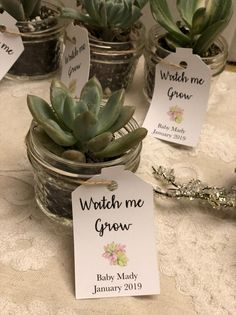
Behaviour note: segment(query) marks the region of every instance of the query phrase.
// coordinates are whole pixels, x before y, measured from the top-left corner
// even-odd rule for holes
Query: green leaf
[[[60,17],[62,18],[66,18],[70,19],[75,20],[83,21],[85,17],[83,16],[85,15],[81,14],[78,10],[72,8],[64,7],[58,7],[58,9],[60,12]]]
[[[88,150],[92,152],[97,152],[102,150],[110,143],[113,138],[113,134],[110,132],[105,132],[93,138],[88,141],[87,146]]]
[[[147,130],[144,128],[139,128],[125,135],[124,136],[114,140],[109,143],[104,150],[95,153],[95,156],[99,158],[110,158],[118,156],[123,154],[140,143],[143,140],[147,133]]]
[[[21,2],[20,1],[10,0],[0,0],[0,4],[3,9],[5,10],[18,21],[24,21],[25,19],[25,15],[23,6]]]
[[[119,116],[122,107],[124,103],[124,90],[122,89],[113,93],[109,98],[106,104],[100,111],[98,115],[98,122],[96,135],[97,135],[106,131],[113,125]]]
[[[77,141],[75,137],[70,133],[65,131],[53,120],[48,119],[41,124],[44,130],[47,134],[53,141],[59,145],[67,147],[70,146],[74,145]]]
[[[201,56],[207,51],[214,41],[217,36],[222,32],[225,27],[225,21],[219,21],[207,28],[205,30],[196,42],[193,48],[193,52]]]
[[[81,100],[86,104],[87,104],[89,111],[90,111],[96,115],[97,115],[100,108],[101,102],[103,95],[103,93],[102,88],[100,83],[96,77],[93,77],[85,84],[81,92],[80,96],[80,100]]]
[[[192,34],[199,34],[203,31],[206,26],[207,22],[206,8],[200,8],[194,13],[192,23],[192,28],[191,30]]]
[[[87,104],[84,101],[80,100],[74,100],[76,101],[75,112],[75,118],[78,115],[83,113],[84,112],[89,111]]]
[[[213,24],[221,20],[224,20],[225,22],[225,28],[232,16],[233,12],[232,0],[209,0],[206,9],[207,7],[207,15],[209,16],[208,23],[208,27]]]
[[[183,34],[180,30],[175,23],[171,14],[168,6],[166,0],[150,0],[150,5],[152,14],[154,18],[167,32],[171,33],[172,37],[176,39],[175,40],[180,42],[182,47],[183,46],[188,45],[190,41],[187,35]]]
[[[95,0],[84,0],[86,1],[81,1],[83,6],[85,9],[87,13],[92,19],[93,20],[98,23],[100,21],[100,17],[98,11],[99,13],[99,1]]]
[[[75,118],[76,114],[75,112],[76,110],[77,104],[76,100],[72,97],[70,96],[72,95],[67,95],[64,102],[63,115],[63,121],[66,126],[71,130],[73,129],[73,122]]]
[[[90,111],[86,111],[76,117],[74,121],[73,128],[73,133],[77,140],[78,139],[82,144],[82,142],[87,141],[93,137],[94,135],[95,137],[95,132],[97,124],[97,120],[95,115],[91,112]]]
[[[132,3],[134,3],[134,5],[141,9],[148,3],[148,0],[136,0]]]
[[[26,18],[29,18],[34,17],[40,13],[41,1],[42,0],[21,0],[21,2],[24,8]]]
[[[34,119],[40,124],[44,123],[47,120],[52,120],[57,121],[57,118],[54,113],[52,109],[48,103],[46,101],[39,97],[34,95],[27,95],[27,101],[28,107]]]
[[[133,106],[123,106],[121,109],[120,113],[117,120],[115,122],[111,127],[109,130],[112,134],[113,133],[119,130],[123,127],[129,122],[133,115],[135,110],[135,107]]]
[[[192,28],[193,18],[194,15],[197,10],[205,5],[205,1],[203,0],[177,0],[177,8],[181,17],[186,24],[190,29]]]

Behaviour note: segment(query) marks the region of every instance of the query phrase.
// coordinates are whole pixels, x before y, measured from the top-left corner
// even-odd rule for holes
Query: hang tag
[[[177,48],[176,53],[171,54],[156,66],[155,85],[154,92],[150,107],[144,122],[143,126],[147,128],[149,133],[157,138],[171,142],[193,147],[197,145],[201,130],[205,113],[206,113],[209,95],[211,75],[210,70],[200,57],[193,54],[191,49],[181,48]]]
[[[24,47],[21,36],[4,32],[5,33],[0,32],[0,81],[20,56],[24,50]],[[15,25],[17,21],[10,15],[5,11],[2,13],[0,13],[0,25],[6,28],[6,30],[10,32],[10,31],[14,32],[19,33],[19,29]]]
[[[88,35],[88,31],[84,28],[78,25],[70,24],[67,28],[65,34],[65,48],[62,60],[62,69],[61,80],[69,87],[74,87],[75,93],[78,97],[79,96],[83,86],[87,82],[89,77],[90,63],[90,51]]]
[[[159,294],[160,290],[159,285],[159,278],[157,262],[157,257],[154,237],[153,196],[153,191],[152,187],[143,181],[130,171],[125,171],[123,166],[102,169],[102,174],[91,179],[92,181],[97,180],[114,180],[117,184],[117,189],[109,191],[108,187],[96,185],[90,186],[80,186],[72,193],[73,223],[75,255],[75,273],[76,295],[76,299],[109,297]]]

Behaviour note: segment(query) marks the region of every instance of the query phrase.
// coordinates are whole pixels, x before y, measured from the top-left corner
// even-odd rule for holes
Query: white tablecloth
[[[73,241],[70,233],[51,221],[40,212],[35,203],[31,168],[27,160],[24,139],[31,120],[26,103],[26,94],[36,94],[48,99],[49,80],[20,83],[3,80],[0,84],[0,145],[1,149],[0,158],[0,315],[73,315],[77,314],[86,315],[94,314],[149,315],[192,315],[197,314],[206,315],[223,315],[236,314],[236,210],[215,210],[205,204],[194,201],[188,201],[155,199],[155,216],[156,242],[161,275],[161,292],[160,296],[132,297],[86,300],[75,300],[74,290]],[[222,186],[230,186],[236,183],[234,171],[236,164],[236,73],[225,71],[219,79],[210,101],[199,144],[196,149],[185,149],[148,137],[144,140],[141,163],[137,175],[150,183],[157,184],[152,175],[152,166],[160,165],[174,167],[179,178],[185,182],[190,178],[199,178],[211,185]],[[140,63],[134,82],[127,94],[126,103],[137,106],[136,119],[141,122],[149,106],[142,93],[142,63]]]

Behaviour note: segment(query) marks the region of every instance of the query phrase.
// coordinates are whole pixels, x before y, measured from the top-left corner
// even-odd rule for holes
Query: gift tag
[[[102,169],[102,174],[91,179],[93,181],[111,180],[116,182],[117,186],[116,190],[111,190],[105,185],[80,186],[72,193],[73,223],[75,255],[75,272],[76,298],[92,298],[159,294],[159,278],[157,262],[157,257],[154,238],[153,191],[152,187],[143,181],[130,171],[125,171],[123,166]]]
[[[89,76],[90,62],[90,52],[88,35],[88,31],[84,28],[78,25],[70,24],[67,28],[65,34],[65,48],[62,60],[62,69],[61,80],[69,87],[74,87],[75,93],[79,97],[81,90],[84,85],[88,80]]]
[[[201,130],[205,113],[206,113],[209,94],[211,75],[210,70],[200,57],[193,54],[191,49],[181,48],[177,48],[176,53],[171,54],[160,63],[156,67],[155,85],[154,92],[150,107],[144,122],[143,126],[147,128],[149,133],[155,137],[160,139],[193,147],[197,145]]]
[[[2,12],[4,13],[0,13],[0,26],[4,32],[0,32],[0,81],[20,56],[24,50],[24,46],[20,35],[12,34],[15,33],[19,33],[19,31],[15,24],[16,24],[17,21],[10,15],[5,11]]]

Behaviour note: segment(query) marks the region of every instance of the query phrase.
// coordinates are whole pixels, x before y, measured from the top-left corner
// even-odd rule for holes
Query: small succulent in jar
[[[165,43],[170,50],[174,51],[176,47],[185,47],[192,48],[194,53],[203,56],[207,53],[209,49],[215,40],[228,24],[232,16],[233,10],[232,0],[176,0],[176,6],[180,16],[181,20],[176,23],[171,15],[171,11],[167,4],[166,0],[150,0],[150,6],[153,17],[167,32],[164,38],[165,39]]]
[[[29,109],[34,119],[44,131],[56,144],[65,149],[62,155],[63,158],[85,162],[86,160],[93,161],[114,158],[123,154],[132,148],[138,145],[147,134],[146,128],[138,128],[122,136],[121,133],[117,138],[114,134],[126,125],[134,114],[134,107],[130,106],[124,106],[124,90],[120,90],[113,93],[106,102],[104,106],[101,106],[103,95],[101,85],[97,79],[94,77],[87,82],[83,88],[79,99],[74,97],[66,86],[59,81],[52,81],[50,91],[51,106],[42,98],[32,95],[27,95],[27,101]]]
[[[76,10],[71,8],[62,7],[60,8],[62,17],[64,17],[76,20],[85,24],[88,29],[95,29],[100,35],[101,39],[107,41],[111,41],[119,34],[125,32],[131,28],[139,19],[142,15],[141,11],[144,6],[148,0],[80,0],[80,8]]]

